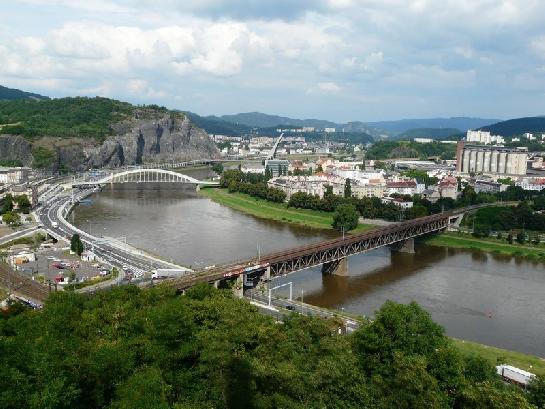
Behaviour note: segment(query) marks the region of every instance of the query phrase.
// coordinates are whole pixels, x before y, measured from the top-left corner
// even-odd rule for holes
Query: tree
[[[8,211],[3,214],[2,218],[3,222],[10,226],[15,226],[20,224],[20,215],[13,211]]]
[[[224,169],[224,167],[222,163],[221,163],[218,162],[213,164],[212,169],[215,172],[219,175],[221,175],[223,173]]]
[[[513,244],[514,241],[512,233],[509,233],[507,236],[507,241],[509,244]]]
[[[31,204],[26,194],[22,194],[24,195],[14,196],[13,201],[18,204],[17,205],[18,211],[23,212],[21,213],[27,214],[30,212]]]
[[[539,408],[545,408],[545,375],[538,375],[529,384],[527,389],[529,398],[529,402],[535,405]]]
[[[516,239],[519,244],[523,244],[526,240],[526,237],[524,233],[522,232],[518,232],[520,233],[517,233]]]
[[[273,176],[272,172],[269,166],[267,166],[265,170],[265,179],[266,181],[270,180]]]
[[[539,234],[536,234],[533,239],[533,241],[532,241],[534,245],[539,245],[540,243],[540,238]]]
[[[345,198],[349,198],[352,197],[351,185],[351,181],[350,178],[346,178],[345,182],[344,191],[344,196]]]
[[[358,224],[359,214],[357,210],[353,205],[349,204],[340,204],[335,210],[333,217],[333,222],[332,224],[333,228],[339,231],[347,232],[356,228]]]
[[[70,248],[72,252],[76,253],[79,257],[83,253],[84,247],[79,235],[80,234],[74,233],[71,239],[71,244]]]
[[[8,193],[4,198],[4,200],[1,212],[3,214],[13,209],[13,199],[12,195]]]
[[[497,234],[497,238],[498,240],[502,240],[503,238],[503,236],[501,232],[498,232]]]
[[[322,165],[321,164],[317,166],[315,170],[315,173],[322,173],[323,171]]]

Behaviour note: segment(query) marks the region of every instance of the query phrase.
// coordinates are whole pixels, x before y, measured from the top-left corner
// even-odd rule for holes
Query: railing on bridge
[[[443,230],[448,227],[450,215],[440,214],[374,230],[360,234],[352,235],[343,238],[335,239],[312,245],[308,245],[291,250],[275,253],[261,258],[260,263],[269,265],[271,276],[285,274],[323,264],[334,262],[349,256],[384,246],[395,244],[422,235]]]
[[[210,181],[202,181],[187,175],[181,173],[163,169],[136,168],[119,172],[112,172],[106,176],[99,179],[80,182],[73,182],[72,186],[76,187],[83,186],[93,186],[110,184],[131,183],[181,183],[199,185],[218,185],[218,182]]]

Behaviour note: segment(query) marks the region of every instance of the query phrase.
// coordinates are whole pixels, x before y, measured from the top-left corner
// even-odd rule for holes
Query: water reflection
[[[543,263],[494,253],[487,254],[479,251],[425,246],[420,244],[415,247],[416,254],[396,253],[384,248],[350,257],[348,263],[350,273],[348,277],[322,276],[319,268],[312,268],[277,279],[278,283],[292,281],[294,286],[294,294],[313,304],[371,315],[388,299],[406,303],[414,300],[424,307],[451,335],[488,344],[545,356],[545,304],[542,300],[545,292],[545,274]],[[90,228],[94,234],[116,237],[126,236],[129,243],[155,252],[166,258],[197,268],[256,256],[259,248],[262,254],[332,237],[335,233],[258,219],[219,205],[193,192],[161,189],[152,191],[129,189],[123,190],[106,190],[90,197],[89,202],[79,205],[73,216],[75,223],[85,230]]]

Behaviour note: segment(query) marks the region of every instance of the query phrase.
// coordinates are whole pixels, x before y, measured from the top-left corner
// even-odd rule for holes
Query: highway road
[[[128,280],[128,273],[132,272],[133,277],[132,282],[138,282],[145,279],[145,273],[149,272],[154,268],[177,268],[172,264],[147,255],[142,252],[102,238],[91,235],[68,223],[64,218],[72,200],[71,194],[55,190],[42,199],[40,206],[33,212],[37,217],[42,228],[58,240],[64,240],[69,242],[74,233],[79,235],[86,248],[92,250],[100,260],[118,269],[120,273],[117,279],[101,283],[94,286],[84,287],[83,291],[93,291],[99,288],[105,288]],[[89,194],[89,191],[74,192],[74,200],[78,201]]]

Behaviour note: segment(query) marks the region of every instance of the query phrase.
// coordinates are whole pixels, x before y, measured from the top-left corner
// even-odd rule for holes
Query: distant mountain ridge
[[[545,116],[539,116],[535,117],[529,117],[517,118],[499,122],[491,125],[480,127],[481,130],[489,131],[493,134],[509,137],[520,135],[527,133],[545,133]]]
[[[2,86],[0,86],[0,100],[19,100],[23,99],[44,100],[49,100],[49,97],[34,93],[27,92],[17,89],[10,88]]]
[[[387,121],[368,122],[367,125],[394,133],[395,134],[399,134],[412,129],[450,128],[454,128],[464,132],[470,129],[475,129],[493,124],[502,120],[500,119],[492,119],[463,117],[453,117],[449,118],[438,118],[406,119]]]
[[[444,139],[460,139],[466,133],[456,128],[416,128],[414,129],[410,129],[404,132],[393,137],[392,139],[400,140],[405,139],[405,140],[417,138]],[[456,136],[458,138],[453,138]]]
[[[412,129],[438,129],[442,128],[457,129],[464,132],[470,129],[474,129],[493,124],[502,120],[496,119],[475,118],[465,117],[409,119],[405,119],[388,121],[376,121],[372,122],[352,121],[344,124],[320,119],[297,119],[275,115],[271,115],[258,112],[238,113],[240,114],[204,117],[211,120],[228,122],[239,125],[262,128],[269,128],[285,126],[306,127],[324,128],[328,127],[332,127],[349,132],[365,132],[377,136],[381,134],[397,135]]]
[[[311,127],[317,127],[321,128],[330,127],[338,127],[342,125],[330,121],[317,119],[294,119],[292,118],[266,114],[258,112],[249,112],[247,113],[241,113],[230,115],[223,115],[219,117],[215,116],[209,117],[233,123],[247,125],[247,126],[265,128],[273,127],[282,125],[302,127],[304,126]]]

